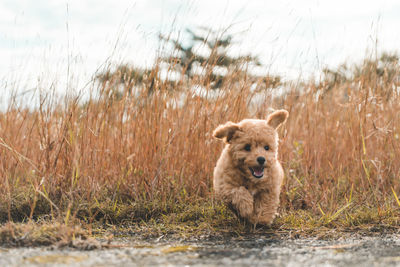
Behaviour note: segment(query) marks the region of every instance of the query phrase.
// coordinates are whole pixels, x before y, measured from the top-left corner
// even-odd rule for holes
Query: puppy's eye
[[[267,145],[263,147],[265,148],[264,149],[268,151],[269,149],[270,151],[270,147]]]
[[[250,144],[246,144],[244,148],[244,150],[249,151],[251,151],[251,145]]]

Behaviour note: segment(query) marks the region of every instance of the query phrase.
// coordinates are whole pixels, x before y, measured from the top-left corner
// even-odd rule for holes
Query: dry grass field
[[[100,92],[87,101],[71,98],[56,102],[51,93],[41,96],[40,106],[33,110],[10,103],[8,109],[0,114],[0,222],[57,221],[69,225],[98,223],[115,225],[134,224],[151,225],[161,231],[170,225],[186,227],[235,228],[240,223],[213,197],[212,180],[213,169],[223,145],[212,137],[211,133],[218,124],[228,121],[238,121],[244,118],[265,118],[271,109],[285,108],[291,115],[281,130],[280,157],[285,173],[281,196],[280,215],[272,227],[276,229],[343,228],[371,225],[399,228],[400,194],[400,67],[397,59],[386,56],[378,59],[368,60],[351,69],[345,74],[340,71],[328,71],[320,81],[289,81],[273,87],[267,78],[255,81],[242,72],[228,72],[220,89],[211,89],[209,76],[184,78],[171,83],[158,79],[160,66],[155,66],[149,77],[139,83],[134,76],[120,84],[116,82],[123,74],[116,73],[101,83],[93,83],[92,91]],[[190,90],[196,84],[204,88],[201,93]]]

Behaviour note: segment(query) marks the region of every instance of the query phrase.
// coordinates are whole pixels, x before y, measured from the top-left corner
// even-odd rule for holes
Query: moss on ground
[[[330,214],[317,215],[309,210],[282,211],[270,227],[254,226],[247,224],[236,217],[220,203],[206,201],[193,204],[176,204],[170,207],[154,203],[147,203],[141,206],[134,206],[122,205],[117,208],[101,207],[97,213],[100,219],[98,221],[95,216],[90,220],[78,211],[74,211],[71,215],[40,217],[40,219],[33,219],[18,223],[6,222],[0,228],[0,241],[3,246],[36,246],[51,245],[75,247],[82,249],[89,249],[109,246],[110,242],[119,238],[128,237],[142,240],[163,237],[185,239],[239,237],[249,235],[257,235],[268,236],[272,238],[296,238],[303,237],[336,238],[354,234],[373,235],[387,233],[399,233],[400,225],[397,209],[380,210],[368,207],[354,207]]]

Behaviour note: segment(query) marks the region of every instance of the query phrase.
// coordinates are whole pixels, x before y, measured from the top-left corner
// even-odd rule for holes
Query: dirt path
[[[312,239],[278,240],[259,236],[244,239],[188,241],[181,242],[177,241],[169,242],[165,240],[153,240],[149,242],[138,242],[131,239],[119,240],[120,248],[104,249],[88,251],[65,249],[37,248],[20,248],[14,249],[0,248],[0,266],[133,266],[242,266],[400,266],[400,235],[390,235],[382,237],[361,237],[342,240],[327,241]]]

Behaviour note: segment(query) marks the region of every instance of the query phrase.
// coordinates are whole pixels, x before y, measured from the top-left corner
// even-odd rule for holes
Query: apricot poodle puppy
[[[279,205],[279,199],[280,189],[284,174],[281,165],[277,159],[278,151],[278,137],[277,130],[286,120],[289,113],[285,110],[277,110],[268,116],[266,120],[250,119],[245,119],[238,123],[229,122],[216,128],[213,134],[217,139],[223,139],[226,144],[218,161],[214,170],[214,189],[217,196],[240,217],[255,225],[258,224],[268,225],[272,223]]]

